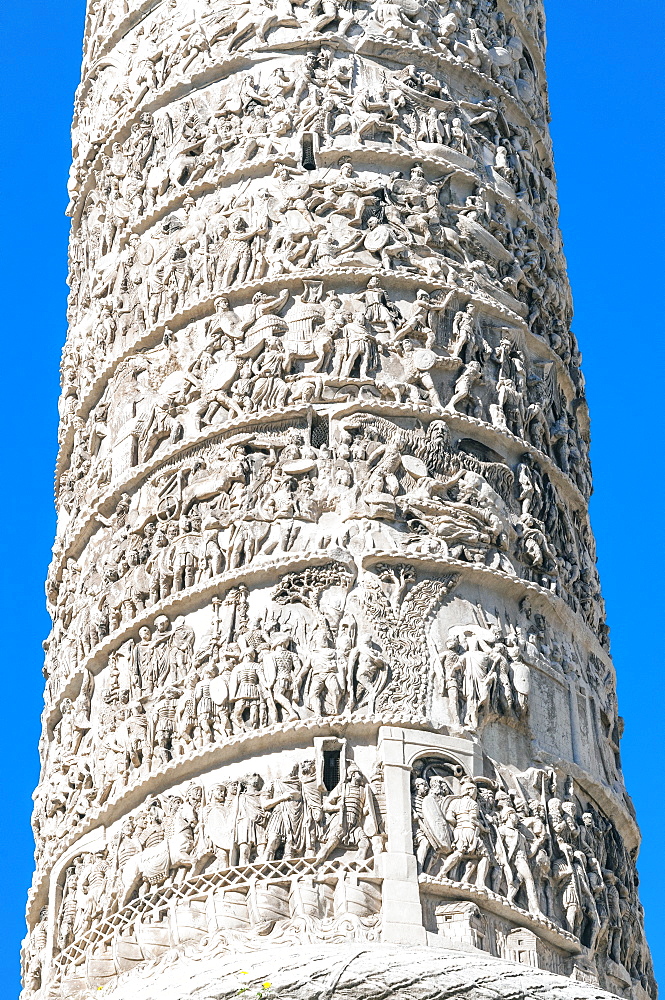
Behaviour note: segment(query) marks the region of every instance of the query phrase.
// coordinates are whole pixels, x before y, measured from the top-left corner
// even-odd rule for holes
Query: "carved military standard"
[[[327,997],[357,962],[346,997],[411,997],[407,971],[430,984],[422,995],[484,997],[488,982],[512,977],[516,996],[652,998],[656,995],[634,868],[640,838],[621,772],[615,680],[587,510],[591,490],[588,416],[559,229],[544,68],[544,14],[538,0],[89,0],[82,81],[76,96],[70,188],[70,329],[63,355],[57,476],[58,531],[46,590],[54,624],[46,649],[41,779],[35,797],[36,866],[24,950],[24,1000],[103,996],[132,998],[234,995],[233,969],[259,966],[283,996],[305,997],[303,983],[326,973]]]

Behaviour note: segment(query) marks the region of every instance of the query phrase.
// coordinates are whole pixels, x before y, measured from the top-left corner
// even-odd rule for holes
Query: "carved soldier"
[[[339,847],[357,847],[357,860],[363,861],[371,854],[371,842],[364,828],[365,821],[373,813],[373,803],[369,795],[365,779],[357,766],[352,763],[348,766],[346,778],[331,794],[323,804],[324,811],[332,816],[325,834],[322,845],[317,855],[317,862],[322,863]],[[375,818],[372,825],[375,830],[378,826]]]
[[[64,950],[74,939],[74,929],[78,915],[78,873],[77,862],[67,870],[63,892],[62,902],[60,907],[58,943],[59,949]]]
[[[267,687],[272,691],[272,697],[282,717],[280,721],[292,721],[300,718],[294,703],[297,699],[296,678],[301,666],[300,660],[289,648],[292,641],[291,634],[284,632],[276,632],[270,638],[270,647],[262,653],[261,664]]]
[[[441,659],[441,665],[443,673],[444,690],[447,695],[451,719],[454,724],[463,725],[464,717],[461,702],[461,696],[464,686],[464,679],[465,665],[462,659],[463,649],[456,637],[450,636],[446,642],[446,649]]]
[[[273,861],[280,850],[285,859],[296,857],[302,854],[304,843],[303,819],[304,815],[302,786],[300,780],[300,768],[296,763],[285,777],[275,780],[267,795],[262,800],[264,810],[269,814],[266,831],[266,842],[260,860]]]
[[[184,690],[178,701],[176,712],[176,727],[178,751],[182,754],[195,746],[195,737],[197,725],[197,711],[196,690],[200,679],[198,673],[191,670],[184,682]]]
[[[267,839],[266,827],[267,821],[267,815],[264,808],[261,791],[264,783],[260,775],[256,774],[251,774],[242,779],[238,810],[236,828],[236,837],[239,853],[238,865],[242,866],[250,864],[254,860],[263,852]]]
[[[239,800],[237,783],[231,782],[226,785],[222,784],[214,786],[212,790],[210,803],[204,815],[204,837],[214,855],[214,862],[211,871],[227,869],[235,860],[236,840],[236,827],[238,815]]]
[[[174,620],[169,647],[169,678],[176,684],[180,683],[187,675],[192,663],[195,639],[194,631],[186,622],[184,616],[180,616]]]
[[[195,743],[198,748],[211,744],[220,735],[218,721],[217,707],[211,693],[211,683],[217,672],[216,666],[209,664],[204,668],[203,675],[196,689],[195,695],[196,705]]]
[[[110,863],[102,853],[93,858],[92,864],[83,872],[79,880],[79,910],[77,923],[80,929],[88,929],[101,915],[104,909],[106,893],[109,883],[109,875]]]
[[[360,314],[345,313],[341,317],[343,324],[338,338],[335,342],[335,354],[333,360],[333,375],[344,378],[351,377],[357,363],[358,365],[358,378],[366,379],[370,370],[375,367],[376,356],[375,351],[376,338],[368,331],[363,318]]]
[[[42,971],[46,958],[45,951],[48,934],[48,907],[43,907],[40,911],[38,923],[31,931],[25,947],[23,967],[25,985],[26,989],[36,991],[40,990],[42,985]]]
[[[418,856],[423,870],[430,870],[440,861],[450,855],[453,849],[453,834],[447,814],[447,808],[451,801],[451,790],[445,778],[434,774],[428,782],[423,779],[416,779],[416,812],[420,837]]]
[[[265,686],[260,665],[257,661],[256,652],[250,647],[243,652],[240,661],[234,668],[231,675],[229,686],[230,700],[234,706],[232,718],[234,732],[241,732],[258,728],[261,721],[262,711],[265,707],[265,700],[263,693]]]
[[[303,834],[303,856],[310,857],[314,855],[323,833],[324,814],[323,809],[323,796],[318,782],[316,764],[314,760],[304,760],[300,766],[300,779],[303,802],[303,818],[302,822]]]
[[[152,637],[148,682],[148,690],[158,690],[170,680],[170,646],[172,638],[170,619],[165,615],[159,615],[154,622],[155,630]]]
[[[453,830],[453,849],[443,864],[440,873],[442,878],[451,873],[461,861],[466,861],[466,869],[462,877],[464,881],[469,881],[475,873],[475,885],[485,887],[489,865],[489,855],[481,835],[487,832],[478,801],[478,791],[476,783],[467,778],[462,784],[460,795],[453,798],[446,810],[445,818]]]
[[[124,724],[129,761],[133,767],[139,768],[144,764],[149,766],[151,758],[151,749],[148,736],[148,722],[143,705],[138,700],[129,704],[129,712]]]
[[[388,682],[388,666],[376,648],[372,638],[369,634],[361,633],[349,665],[351,685],[347,687],[349,693],[355,689],[351,686],[355,681],[356,699],[356,704],[359,708],[366,701],[366,710],[370,715],[375,711],[377,699]]]
[[[346,679],[340,676],[335,649],[335,643],[331,628],[327,621],[319,619],[311,632],[310,640],[311,644],[308,664],[304,664],[296,681],[296,689],[300,689],[303,679],[307,677],[304,693],[304,702],[312,713],[321,716],[339,714],[344,693],[343,685]]]
[[[442,301],[435,301],[426,290],[417,290],[415,302],[411,305],[411,314],[395,333],[395,340],[401,340],[408,336],[424,340],[424,346],[428,349],[434,349],[436,342],[436,313],[445,312],[456,290],[450,291]]]
[[[154,718],[154,756],[162,764],[166,763],[172,758],[173,743],[176,732],[176,723],[177,701],[180,695],[179,689],[175,687],[167,687],[159,697],[155,705]]]
[[[111,874],[116,883],[127,863],[142,850],[142,845],[136,834],[136,823],[133,817],[128,817],[123,820],[118,837],[112,847],[110,856]]]
[[[457,312],[453,321],[453,342],[450,352],[452,358],[468,361],[476,359],[477,344],[480,335],[479,331],[477,313],[477,306],[471,302],[465,309]]]
[[[476,386],[484,384],[484,379],[479,361],[472,361],[465,366],[455,385],[453,395],[445,408],[447,412],[455,413],[461,404],[465,404],[468,414],[477,418],[482,417],[482,403],[475,390]]]
[[[513,902],[522,885],[526,892],[529,913],[541,915],[539,899],[529,861],[529,847],[526,835],[520,827],[519,817],[515,811],[511,809],[503,818],[497,829],[497,834],[502,840],[507,861],[513,876],[508,888],[507,897],[509,902]]]

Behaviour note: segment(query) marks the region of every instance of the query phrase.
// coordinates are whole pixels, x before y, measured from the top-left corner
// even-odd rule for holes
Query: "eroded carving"
[[[213,0],[90,0],[87,13],[83,75],[76,99],[68,213],[71,217],[69,333],[63,354],[57,475],[58,531],[46,588],[54,626],[45,646],[46,699],[34,817],[37,865],[24,952],[25,999],[75,998],[184,945],[249,951],[263,943],[363,942],[444,940],[590,982],[634,1000],[654,994],[634,867],[637,836],[621,775],[619,718],[587,503],[591,491],[588,417],[563,253],[547,121],[543,9],[538,0],[451,0],[442,4],[353,0],[262,0],[223,6]]]

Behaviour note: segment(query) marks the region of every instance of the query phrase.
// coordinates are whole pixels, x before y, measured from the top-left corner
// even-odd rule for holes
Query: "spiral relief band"
[[[640,839],[621,771],[615,679],[589,521],[589,422],[558,220],[544,63],[544,14],[538,0],[240,0],[90,0],[81,81],[76,100],[68,213],[71,217],[69,333],[64,350],[56,488],[59,525],[46,589],[54,626],[47,642],[40,781],[35,796],[36,873],[29,898],[23,998],[137,997],[167,974],[190,997],[189,977],[236,954],[280,956],[283,945],[329,975],[330,948],[366,956],[367,982],[383,982],[400,946],[405,970],[419,961],[444,991],[443,954],[467,997],[507,967],[532,997],[555,981],[563,999],[614,994],[635,1000],[656,996],[634,866]],[[471,952],[479,982],[469,986]]]

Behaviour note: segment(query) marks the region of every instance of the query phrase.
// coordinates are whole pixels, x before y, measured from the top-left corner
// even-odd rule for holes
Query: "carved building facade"
[[[309,962],[359,941],[363,953],[439,964],[446,949],[475,953],[477,969],[504,969],[501,958],[550,975],[562,997],[598,996],[604,990],[635,1000],[655,996],[634,868],[640,838],[621,772],[616,694],[587,509],[590,490],[588,417],[557,215],[544,64],[544,14],[539,0],[240,0],[90,0],[82,81],[77,93],[70,191],[70,330],[63,355],[57,476],[58,532],[46,589],[54,624],[46,649],[41,781],[35,795],[36,864],[24,958],[24,1000],[98,995],[139,997],[139,983],[186,971],[192,955],[263,954],[298,945]]]

